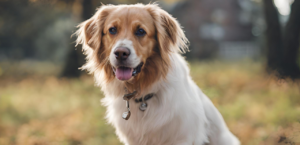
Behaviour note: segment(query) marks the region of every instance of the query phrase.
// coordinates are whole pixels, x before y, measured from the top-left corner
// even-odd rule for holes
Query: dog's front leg
[[[208,126],[208,130],[207,130],[210,142],[209,145],[240,145],[240,143],[238,139],[230,132],[222,116],[217,109],[206,95],[201,92],[199,88],[199,92],[201,99],[202,99],[206,117],[207,117],[209,125]]]

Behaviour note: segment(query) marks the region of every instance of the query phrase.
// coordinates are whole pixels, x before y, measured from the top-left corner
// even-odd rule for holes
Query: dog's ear
[[[97,11],[91,18],[83,22],[77,26],[78,28],[78,30],[73,34],[76,35],[77,35],[76,46],[79,44],[82,44],[84,50],[90,48],[94,50],[100,48],[101,45],[102,33],[104,25],[104,23],[111,9],[112,5],[102,5]]]
[[[155,4],[150,4],[145,6],[152,17],[154,21],[154,24],[156,28],[156,38],[158,42],[160,49],[159,47],[160,54],[164,61],[168,63],[169,61],[169,54],[175,52],[184,53],[189,50],[188,49],[188,44],[187,46],[188,41],[180,25],[175,18],[173,18],[170,14],[163,10]]]

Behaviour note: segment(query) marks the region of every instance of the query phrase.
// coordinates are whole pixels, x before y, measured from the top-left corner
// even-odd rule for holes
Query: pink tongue
[[[133,69],[131,68],[124,67],[120,67],[116,69],[116,74],[115,72],[117,79],[122,80],[129,80],[132,76]]]

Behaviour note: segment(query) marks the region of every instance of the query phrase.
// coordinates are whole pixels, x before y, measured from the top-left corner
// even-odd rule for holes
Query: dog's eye
[[[144,29],[140,28],[136,30],[138,31],[135,32],[135,35],[140,36],[144,36],[146,33]]]
[[[110,34],[115,35],[117,33],[117,29],[114,27],[113,27],[109,28],[109,30]]]

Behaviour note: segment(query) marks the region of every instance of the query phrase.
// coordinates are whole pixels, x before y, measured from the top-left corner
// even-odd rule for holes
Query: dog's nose
[[[125,60],[129,57],[130,53],[130,50],[128,48],[124,47],[118,47],[114,52],[115,56],[117,60]]]

